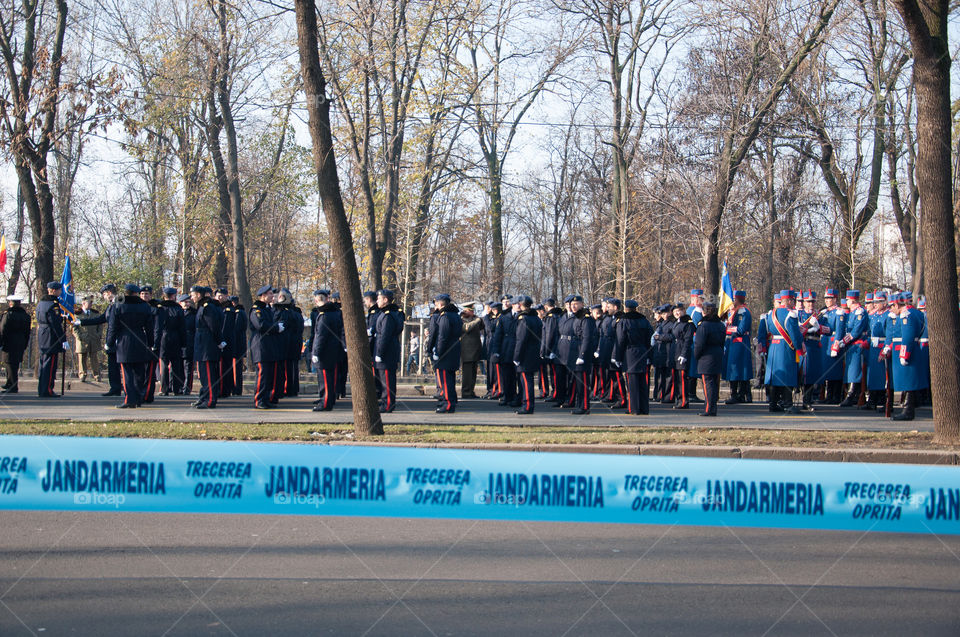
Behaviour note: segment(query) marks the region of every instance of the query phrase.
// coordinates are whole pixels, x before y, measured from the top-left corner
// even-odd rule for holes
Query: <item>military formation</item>
[[[480,317],[469,307],[461,311],[447,294],[436,295],[423,344],[435,376],[437,413],[454,413],[458,405],[457,372],[463,370],[463,397],[473,398],[478,361],[486,361],[487,397],[524,415],[534,413],[538,401],[584,416],[597,404],[637,415],[649,414],[651,400],[681,410],[702,402],[702,417],[717,415],[721,380],[730,383],[726,404],[752,403],[755,389],[763,389],[770,412],[798,413],[819,403],[881,411],[895,420],[913,420],[917,406],[928,399],[929,375],[928,341],[923,299],[915,308],[911,293],[878,291],[861,295],[858,290],[826,289],[820,308],[816,292],[787,289],[774,295],[773,309],[756,319],[748,308],[744,291],[733,291],[732,306],[719,315],[717,304],[694,288],[687,304],[661,304],[646,318],[636,300],[609,298],[588,307],[581,295],[569,294],[560,305],[551,297],[538,304],[522,293],[487,302]],[[88,296],[74,314],[60,305],[61,283],[51,282],[36,307],[39,397],[56,397],[57,360],[70,351],[66,325],[74,332],[81,381],[91,374],[99,381],[98,343],[103,330],[109,387],[104,396],[123,396],[118,408],[135,408],[154,401],[158,383],[161,395],[191,395],[197,380],[196,409],[215,409],[219,399],[242,395],[248,359],[254,373],[253,408],[272,409],[282,398],[299,395],[300,361],[306,356],[317,376],[318,393],[313,410],[330,411],[346,393],[348,364],[339,294],[326,289],[314,289],[307,341],[302,342],[306,322],[289,289],[262,285],[249,312],[225,288],[191,287],[187,295],[166,286],[155,299],[151,285],[102,286],[106,310],[97,312]],[[363,293],[371,361],[382,413],[395,411],[405,316],[389,289]],[[31,317],[12,295],[0,319],[0,337],[7,379],[0,392],[18,392],[19,369],[31,335]],[[902,408],[894,415],[897,393]]]

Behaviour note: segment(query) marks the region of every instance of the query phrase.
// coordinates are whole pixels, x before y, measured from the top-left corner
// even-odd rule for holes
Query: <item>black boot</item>
[[[916,391],[906,391],[906,398],[902,410],[897,414],[892,417],[892,420],[897,421],[909,421],[914,419],[915,415],[916,399]]]
[[[852,383],[850,391],[846,398],[840,403],[839,407],[848,407],[855,406],[858,401],[858,393],[859,385],[855,383]]]

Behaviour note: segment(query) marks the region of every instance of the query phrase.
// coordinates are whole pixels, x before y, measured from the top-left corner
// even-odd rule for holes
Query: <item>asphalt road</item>
[[[832,406],[817,406],[814,411],[795,415],[769,413],[766,403],[730,406],[720,404],[716,418],[700,418],[696,414],[703,409],[702,403],[694,403],[689,410],[673,410],[670,405],[652,404],[649,416],[630,416],[619,410],[611,410],[599,403],[594,403],[590,415],[574,416],[569,409],[559,409],[538,400],[534,415],[516,415],[515,408],[499,407],[495,401],[478,399],[461,400],[455,414],[435,414],[436,403],[432,398],[415,395],[410,387],[400,393],[396,410],[382,417],[385,424],[433,424],[535,426],[610,426],[749,427],[775,429],[902,431],[932,431],[931,409],[919,409],[917,421],[893,422],[879,413]],[[74,382],[61,398],[41,399],[32,392],[22,388],[20,393],[0,396],[0,419],[159,420],[202,422],[215,421],[238,422],[353,423],[350,400],[340,400],[331,412],[311,412],[314,394],[302,393],[300,397],[283,399],[276,410],[253,410],[250,395],[222,399],[213,410],[197,410],[190,407],[196,396],[157,396],[155,402],[135,410],[117,408],[119,397],[102,397],[97,390],[105,388]]]
[[[20,512],[0,512],[0,635],[591,635],[960,635],[960,538],[876,533],[792,531],[757,529],[351,518]]]

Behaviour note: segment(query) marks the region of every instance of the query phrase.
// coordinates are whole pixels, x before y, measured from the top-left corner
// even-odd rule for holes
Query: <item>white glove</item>
[[[906,366],[910,364],[910,361],[906,358],[902,356],[900,358],[900,364]]]
[[[577,365],[583,365],[585,361],[582,358],[578,358],[575,363]]]
[[[890,356],[891,348],[888,344],[887,346],[886,346],[882,349],[881,356],[885,358]]]
[[[372,336],[372,328],[367,328],[366,332],[368,337]]]
[[[519,361],[513,361],[513,364],[518,367],[520,366],[520,365]]]
[[[221,341],[218,346],[218,348],[222,350],[226,347],[227,343],[225,341]]]
[[[315,355],[313,355],[312,357],[312,361],[315,365],[316,364],[319,362],[319,357]]]
[[[439,356],[437,354],[433,354],[432,356],[432,360],[437,361],[439,360]]]
[[[849,344],[852,340],[852,336],[849,334],[845,334],[842,340],[844,344]]]
[[[278,332],[282,333],[284,331],[285,327],[285,326],[284,322],[278,322],[277,324],[278,328]]]
[[[70,351],[70,346],[69,342],[63,342],[63,350],[66,351]]]
[[[80,326],[81,325],[81,321],[79,319],[75,319],[72,321],[72,325],[76,326]]]
[[[831,349],[829,354],[831,358],[832,357],[837,357],[838,353],[836,350]]]
[[[879,341],[880,341],[879,337],[871,337],[871,343],[872,347],[879,347]]]
[[[380,363],[382,362],[382,360],[380,356],[375,356],[375,362]]]
[[[556,354],[551,352],[549,356],[550,361],[551,360],[556,359]]]
[[[611,361],[613,365],[619,368],[621,367],[621,363],[614,359],[611,360]]]
[[[681,356],[679,357],[678,358],[678,362],[682,365],[684,365],[685,364],[687,360],[685,357]]]
[[[109,346],[106,344],[105,343],[103,347],[104,351],[109,352]]]
[[[594,352],[593,356],[595,357],[593,358],[599,358],[599,352]]]

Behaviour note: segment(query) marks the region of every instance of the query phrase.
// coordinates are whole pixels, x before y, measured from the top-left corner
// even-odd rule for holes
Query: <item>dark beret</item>
[[[268,285],[264,285],[259,288],[256,292],[256,296],[258,297],[269,293],[272,291],[272,286]]]
[[[178,294],[176,288],[170,287],[164,287],[162,290],[163,294],[168,295]]]
[[[188,294],[182,294],[177,297],[177,302],[182,302],[186,301],[190,298]]]
[[[330,294],[330,290],[328,289],[316,289],[312,292],[314,296],[329,296]]]
[[[377,292],[378,296],[382,296],[391,301],[394,297],[394,292],[389,289],[382,289]]]
[[[46,284],[46,288],[48,289],[57,290],[62,290],[63,287],[61,283],[56,281],[51,281]]]
[[[145,284],[141,286],[140,287],[140,292],[148,292],[152,293],[153,292],[153,288],[151,284]]]
[[[126,293],[130,295],[135,295],[141,293],[141,288],[135,284],[131,283],[127,283],[124,288]]]
[[[627,299],[629,300],[624,301],[624,306],[629,309],[637,309],[639,305],[637,301],[632,299]]]
[[[101,287],[100,292],[101,294],[105,292],[110,291],[116,293],[117,289],[115,285],[111,283],[108,283]]]

